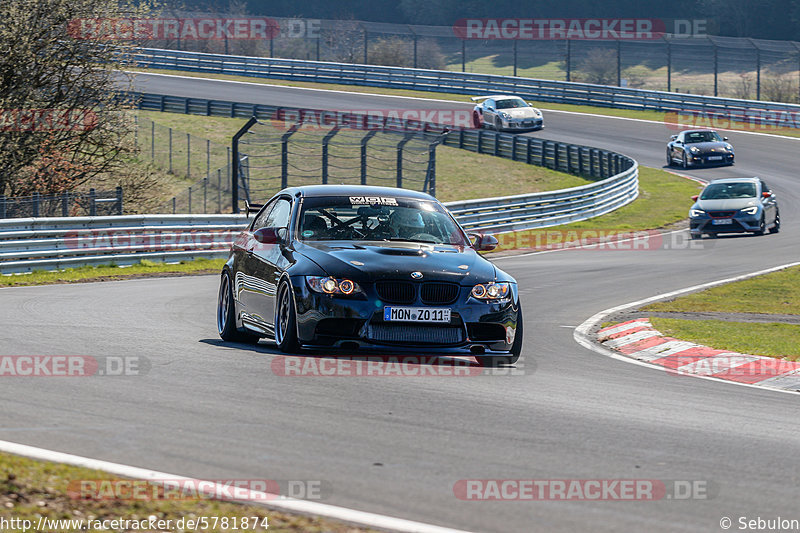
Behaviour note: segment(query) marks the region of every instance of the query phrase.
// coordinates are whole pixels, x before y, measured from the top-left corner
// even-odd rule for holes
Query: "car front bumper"
[[[305,347],[348,348],[365,347],[388,351],[409,353],[430,352],[473,355],[478,354],[506,354],[511,350],[517,329],[519,306],[516,285],[512,283],[512,293],[509,298],[488,302],[479,301],[469,296],[471,288],[462,286],[456,302],[446,305],[426,305],[418,301],[407,305],[415,307],[451,308],[451,321],[444,324],[430,324],[415,322],[384,322],[384,307],[391,304],[384,304],[371,284],[359,283],[364,292],[357,297],[333,296],[312,291],[301,276],[292,276],[294,292],[299,343]]]
[[[503,129],[514,130],[526,130],[539,129],[543,128],[543,118],[526,119],[502,119],[502,125]]]
[[[695,166],[712,166],[733,164],[735,156],[733,153],[726,154],[714,153],[704,153],[695,155],[691,154],[688,158],[689,164]],[[715,159],[719,157],[722,159]]]
[[[729,217],[729,219],[704,217],[705,218],[690,218],[690,232],[696,235],[700,235],[704,233],[714,234],[721,233],[738,233],[755,232],[759,230],[761,221],[760,214],[754,215]],[[731,220],[731,222],[726,224],[714,223],[720,220]]]

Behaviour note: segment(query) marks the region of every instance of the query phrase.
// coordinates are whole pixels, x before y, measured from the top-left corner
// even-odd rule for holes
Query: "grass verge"
[[[320,533],[324,532],[341,533],[359,532],[368,530],[315,517],[298,516],[269,510],[259,506],[251,506],[206,499],[182,500],[153,499],[80,499],[73,490],[83,479],[95,483],[101,480],[116,480],[120,478],[104,472],[66,465],[36,460],[0,452],[0,518],[7,520],[30,520],[34,526],[27,531],[63,531],[80,530],[80,525],[65,524],[39,529],[37,525],[41,517],[52,520],[83,520],[83,526],[90,520],[147,520],[151,517],[172,521],[171,531],[189,531],[216,532],[246,530],[290,533],[303,532]],[[206,518],[208,527],[178,529],[177,521],[183,519],[199,520],[202,516]],[[131,531],[131,528],[115,528],[114,531]],[[248,527],[243,526],[243,518],[248,518]],[[158,531],[145,526],[143,531]],[[234,519],[239,527],[233,528]],[[145,491],[151,495],[153,489]]]
[[[723,285],[668,301],[650,304],[644,307],[644,311],[671,312],[709,312],[791,314],[800,314],[800,267],[796,266],[761,276]]]
[[[192,77],[238,81],[271,85],[342,91],[357,93],[368,93],[453,101],[465,103],[469,103],[469,96],[461,94],[364,86],[262,78],[209,73],[201,73],[169,70],[149,69],[139,69],[140,72],[156,74],[167,74]],[[648,110],[634,110],[545,102],[530,100],[532,105],[548,110],[563,111],[663,122],[674,122],[675,118],[674,114]],[[697,120],[690,127],[725,129],[746,131],[751,130],[763,133],[768,133],[790,137],[800,137],[800,131],[795,129],[765,126],[760,127],[737,123],[729,124],[726,120],[718,121],[707,121]]]
[[[719,349],[748,354],[784,358],[794,361],[800,360],[800,326],[780,323],[746,323],[709,320],[691,320],[651,317],[650,321],[657,330],[671,337]]]
[[[57,271],[50,271],[38,270],[28,274],[12,275],[0,275],[0,287],[7,287],[99,281],[108,281],[121,280],[139,277],[156,277],[178,275],[216,274],[220,272],[225,261],[224,259],[198,259],[179,263],[161,263],[144,260],[137,264],[124,267],[112,265],[87,266]]]

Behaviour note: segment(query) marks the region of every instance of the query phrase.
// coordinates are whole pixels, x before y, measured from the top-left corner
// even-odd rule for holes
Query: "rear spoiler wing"
[[[261,208],[265,205],[263,204],[252,204],[245,200],[245,213],[248,218],[251,213],[256,213],[261,210]]]
[[[476,102],[490,98],[490,96],[475,96],[470,98],[472,101]]]

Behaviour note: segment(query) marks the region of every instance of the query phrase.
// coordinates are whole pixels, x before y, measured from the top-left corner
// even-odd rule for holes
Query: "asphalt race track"
[[[574,343],[573,328],[601,309],[677,289],[798,260],[798,140],[729,132],[739,162],[733,168],[689,170],[697,178],[761,175],[780,196],[783,229],[777,236],[721,238],[690,248],[687,233],[676,234],[671,245],[649,250],[574,250],[499,259],[497,264],[519,280],[525,315],[525,349],[514,375],[462,377],[284,377],[272,371],[274,361],[283,358],[265,340],[256,348],[219,342],[214,321],[217,281],[215,276],[155,279],[0,290],[0,355],[74,355],[140,357],[151,365],[142,376],[73,378],[4,378],[0,394],[4,407],[0,422],[0,439],[203,479],[323,480],[329,487],[324,503],[474,531],[719,531],[721,517],[757,519],[799,518],[797,396],[668,374],[604,357]],[[453,485],[464,479],[634,479],[703,481],[708,485],[708,499],[644,501],[462,501],[454,496]],[[455,104],[142,75],[136,83],[150,92],[314,108],[451,108]],[[546,129],[531,135],[618,150],[649,166],[663,167],[666,140],[673,131],[660,124],[545,111]]]

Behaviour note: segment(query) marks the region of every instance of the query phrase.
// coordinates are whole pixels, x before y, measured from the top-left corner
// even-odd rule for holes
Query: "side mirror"
[[[723,141],[728,141],[728,137],[723,137]]]
[[[762,197],[765,198],[769,198],[773,195],[772,194],[771,192],[765,192],[767,191],[763,192],[762,193]]]
[[[264,227],[259,229],[254,232],[253,236],[258,243],[263,244],[276,244],[282,241],[281,237],[278,232],[283,228]]]
[[[695,202],[698,200],[699,196],[700,195],[694,195],[690,198]]]
[[[492,235],[484,235],[478,234],[475,241],[474,248],[478,251],[491,251],[495,249],[498,244],[498,240]]]
[[[671,137],[670,137],[672,141],[675,141],[676,140],[678,136],[676,135],[671,135]]]

